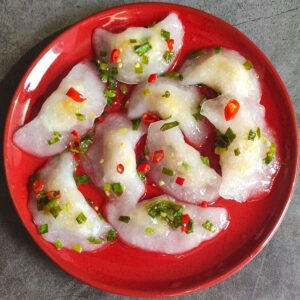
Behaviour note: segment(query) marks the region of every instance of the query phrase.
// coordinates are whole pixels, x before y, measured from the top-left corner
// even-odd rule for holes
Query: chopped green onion
[[[145,89],[144,91],[143,89],[143,95],[145,95],[145,96],[149,94],[150,94],[150,90],[149,89]]]
[[[163,174],[167,176],[174,176],[175,174],[176,173],[172,170],[168,168],[164,167],[163,166],[162,173]]]
[[[127,94],[128,90],[127,86],[125,85],[121,85],[120,88],[121,93],[123,94]]]
[[[146,177],[145,173],[141,171],[137,170],[137,173],[139,177],[142,181],[145,181]]]
[[[133,119],[132,122],[132,130],[137,131],[141,122],[141,120],[139,119]]]
[[[58,251],[60,249],[63,247],[63,243],[59,240],[58,240],[54,242],[54,245]]]
[[[116,67],[112,67],[111,70],[111,75],[113,76],[117,76],[118,74],[118,68]],[[113,79],[114,85],[115,87],[117,84]]]
[[[165,40],[169,40],[170,38],[170,32],[167,31],[163,29],[161,29],[161,37]]]
[[[259,139],[260,139],[261,135],[261,132],[260,127],[257,127],[256,133]]]
[[[105,83],[109,82],[108,81],[108,74],[102,73],[99,75],[101,81]]]
[[[165,131],[175,127],[179,125],[179,122],[178,121],[174,121],[172,122],[166,123],[161,126],[160,129],[161,131]]]
[[[202,121],[204,118],[204,116],[199,112],[195,113],[194,112],[193,117],[194,117],[196,121]]]
[[[241,149],[238,148],[234,149],[234,152],[235,156],[239,156],[240,154],[240,150]]]
[[[150,235],[154,234],[154,229],[150,227],[146,227],[145,229],[145,233],[148,235]]]
[[[111,186],[112,190],[117,196],[121,196],[123,193],[123,189],[121,184],[119,183],[112,183]]]
[[[203,163],[204,164],[207,166],[210,166],[210,162],[208,157],[202,156],[200,156],[201,160]]]
[[[139,74],[143,73],[143,68],[142,64],[141,64],[137,62],[135,65],[135,73]]]
[[[108,71],[109,69],[109,65],[106,63],[100,61],[99,64],[99,69],[103,71]]]
[[[76,113],[76,116],[77,120],[81,121],[85,121],[86,120],[86,116],[85,115],[80,113]]]
[[[144,64],[148,64],[149,61],[149,57],[145,55],[143,55],[142,58],[142,63]]]
[[[79,253],[81,253],[83,249],[81,245],[79,244],[73,244],[72,247],[73,250]]]
[[[254,130],[250,129],[248,135],[248,140],[250,140],[254,141],[256,136],[256,132]]]
[[[107,56],[107,52],[105,51],[100,50],[99,55],[101,57],[106,57]]]
[[[125,223],[129,223],[130,219],[130,217],[128,216],[120,216],[118,220]]]
[[[202,227],[211,232],[215,232],[217,229],[217,228],[210,220],[206,220],[202,225]]]
[[[92,143],[92,138],[88,132],[86,135],[85,133],[85,135],[81,137],[80,144],[80,153],[85,153],[88,149],[89,147]]]
[[[222,52],[222,47],[218,47],[214,48],[214,50],[215,54],[218,54]]]
[[[162,97],[169,98],[171,94],[170,93],[169,91],[165,91],[165,92],[162,96]]]
[[[217,139],[215,146],[216,148],[220,148],[226,150],[228,149],[228,147],[232,142],[235,139],[236,135],[232,130],[230,127],[226,130],[225,134],[218,132]]]
[[[276,147],[275,143],[272,143],[270,146],[270,147],[267,153],[266,152],[266,157],[264,159],[265,164],[268,164],[266,165],[270,164],[273,159],[274,159],[276,151]]]
[[[82,224],[86,222],[87,221],[87,217],[81,212],[76,218],[76,220],[78,224]]]
[[[246,60],[243,65],[245,69],[249,71],[250,70],[253,68],[253,65],[251,61],[250,60]]]
[[[175,51],[165,51],[163,55],[164,60],[168,63],[172,62],[171,61],[176,55]]]
[[[168,72],[164,74],[164,76],[175,79],[179,79],[181,81],[183,80],[183,76],[180,72],[172,71],[170,72]]]
[[[187,226],[187,230],[186,233],[188,234],[193,232],[194,230],[194,221],[192,220],[190,220]]]
[[[40,234],[44,234],[48,232],[48,224],[42,224],[41,226],[40,224],[39,230]]]
[[[100,244],[104,242],[104,239],[102,238],[96,238],[92,236],[91,235],[88,239],[88,241],[92,244]]]
[[[182,167],[186,170],[187,170],[191,167],[187,162],[183,162],[182,165]]]
[[[105,193],[106,192],[110,191],[111,187],[112,186],[108,183],[106,183],[103,185],[103,189]]]
[[[107,88],[104,92],[105,97],[108,98],[114,98],[117,94],[115,90],[113,89],[108,88],[108,90]]]
[[[107,240],[109,241],[113,241],[115,240],[117,236],[117,232],[113,229],[110,229],[107,234]]]
[[[89,180],[88,176],[84,174],[84,175],[79,176],[75,176],[75,180],[77,185],[87,183],[89,182]]]
[[[152,49],[152,46],[148,43],[150,42],[147,42],[143,43],[144,44],[134,46],[134,49],[136,53],[140,56],[142,56],[150,50]]]
[[[55,207],[51,207],[50,212],[54,218],[58,218],[57,217],[62,210],[60,206],[53,206]]]
[[[137,43],[137,40],[135,39],[129,39],[129,42],[132,43]]]
[[[61,133],[57,131],[53,131],[53,139],[52,137],[49,141],[48,139],[48,144],[51,145],[56,143],[60,141],[62,137],[62,134]]]

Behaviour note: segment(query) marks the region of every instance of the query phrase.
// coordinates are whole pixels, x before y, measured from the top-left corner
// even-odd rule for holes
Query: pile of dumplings
[[[150,27],[131,27],[120,33],[112,33],[100,28],[94,30],[92,40],[97,62],[83,61],[74,66],[58,87],[46,100],[37,116],[14,133],[14,142],[20,149],[39,157],[53,157],[31,178],[29,206],[34,221],[41,235],[58,249],[67,248],[78,252],[95,250],[115,240],[117,236],[129,245],[151,251],[169,254],[183,253],[218,235],[229,226],[229,214],[225,207],[210,206],[220,197],[240,202],[269,191],[279,166],[274,138],[265,121],[265,108],[260,104],[261,92],[258,76],[251,62],[235,51],[219,47],[195,51],[185,60],[179,71],[170,70],[182,47],[185,33],[183,24],[175,13],[170,13],[166,18]],[[209,158],[202,155],[197,149],[204,144],[209,134],[209,121],[217,132],[214,151],[219,157],[221,176],[210,165]],[[92,207],[77,187],[89,181],[92,182],[107,199],[103,212],[97,207]],[[146,192],[145,180],[161,190],[161,195],[149,199]],[[199,84],[213,90],[214,98],[210,100],[199,88]],[[137,159],[136,148],[142,138],[145,142],[143,155]],[[124,94],[127,102],[117,104],[118,96]],[[83,172],[80,176],[75,172],[79,165]]]

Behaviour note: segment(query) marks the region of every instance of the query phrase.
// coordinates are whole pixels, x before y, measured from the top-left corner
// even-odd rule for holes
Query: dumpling
[[[98,214],[90,207],[81,193],[77,188],[73,175],[75,164],[72,153],[64,153],[59,156],[52,158],[42,169],[38,171],[38,177],[33,183],[34,190],[31,192],[29,206],[33,216],[34,223],[39,227],[39,231],[47,241],[54,243],[57,248],[65,247],[79,252],[95,250],[105,244],[107,233],[112,227],[103,220],[99,218]]]
[[[107,216],[112,225],[116,228],[121,239],[131,245],[147,250],[171,254],[177,254],[185,252],[194,248],[203,242],[214,237],[227,227],[229,223],[228,214],[225,208],[215,207],[202,208],[194,205],[183,205],[175,201],[171,196],[164,195],[155,198],[139,202],[135,209],[130,210],[126,210],[109,203],[107,209]]]
[[[183,77],[182,83],[187,85],[202,84],[209,86],[219,93],[230,95],[239,101],[255,103],[260,103],[261,91],[257,73],[254,69],[252,63],[237,52],[233,50],[229,50],[224,48],[216,48],[201,51],[199,55],[195,58],[189,59],[185,62],[181,69]]]
[[[204,200],[210,202],[217,200],[221,178],[213,169],[208,166],[207,158],[201,157],[200,153],[191,146],[186,143],[182,134],[178,126],[178,122],[173,119],[155,122],[150,125],[146,142],[146,146],[150,154],[150,164],[151,168],[149,174],[150,178],[163,190],[180,200],[192,203],[198,203]]]
[[[275,155],[276,147],[271,131],[267,127],[264,120],[264,106],[257,104],[252,106],[241,103],[238,111],[235,117],[231,120],[226,121],[224,117],[224,110],[231,97],[225,96],[220,96],[215,99],[205,101],[202,105],[201,114],[208,118],[211,123],[219,130],[215,150],[220,156],[220,163],[222,171],[222,182],[220,188],[220,196],[226,199],[232,199],[240,202],[244,202],[251,196],[257,196],[262,193],[270,190],[274,175],[278,169],[279,165]]]
[[[71,131],[75,130],[79,135],[83,135],[86,131],[92,127],[95,119],[103,112],[106,102],[103,92],[104,90],[104,85],[99,79],[97,71],[95,66],[88,62],[81,62],[73,67],[69,74],[64,78],[59,86],[47,99],[43,105],[38,115],[31,121],[16,131],[14,135],[14,143],[23,150],[37,156],[50,156],[62,152],[73,138]]]
[[[171,116],[180,123],[179,126],[185,135],[191,142],[199,145],[204,141],[207,136],[207,129],[204,122],[197,120],[200,104],[203,97],[198,92],[197,88],[184,86],[177,80],[166,78],[158,78],[155,82],[151,83],[146,82],[139,85],[133,90],[129,100],[128,113],[128,118],[133,119],[139,118],[148,111],[157,113],[163,120]]]
[[[95,30],[92,37],[93,45],[96,55],[101,61],[115,63],[118,73],[116,76],[117,80],[128,83],[138,83],[147,79],[150,74],[157,73],[163,73],[169,68],[182,46],[183,42],[184,31],[182,23],[175,13],[171,13],[162,21],[149,28],[139,27],[131,27],[120,33],[112,33],[100,28]]]
[[[134,129],[131,121],[127,119],[125,115],[118,113],[113,114],[109,114],[103,123],[98,124],[96,127],[94,142],[86,153],[82,157],[82,163],[84,170],[92,180],[94,184],[104,190],[111,200],[121,206],[126,203],[127,207],[134,207],[139,199],[145,192],[144,184],[138,175],[136,168],[135,146],[140,138],[145,132],[145,127],[141,124],[137,130]]]

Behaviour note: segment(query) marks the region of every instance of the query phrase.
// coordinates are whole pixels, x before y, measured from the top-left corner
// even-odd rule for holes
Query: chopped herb
[[[236,135],[232,130],[230,127],[226,130],[225,134],[218,132],[217,139],[216,144],[215,142],[215,146],[216,148],[220,148],[226,150],[227,150],[229,146],[232,142],[235,139]]]
[[[128,90],[127,86],[125,85],[121,85],[120,88],[121,93],[123,94],[127,94]]]
[[[40,224],[39,230],[40,234],[44,234],[48,232],[48,224],[42,224],[41,226]]]
[[[150,94],[150,90],[149,89],[145,89],[144,91],[143,89],[143,95],[145,95],[145,96],[149,94]]]
[[[108,183],[105,183],[103,186],[103,190],[106,192],[110,191],[111,187],[112,186]]]
[[[165,91],[165,92],[162,96],[162,97],[169,98],[171,94],[170,93],[169,91]]]
[[[190,220],[187,226],[187,230],[186,233],[188,234],[193,232],[194,230],[194,221],[192,220]]]
[[[96,238],[92,236],[91,235],[88,239],[88,241],[92,244],[100,244],[104,242],[104,239],[100,237],[101,238]]]
[[[132,43],[137,43],[137,40],[135,39],[129,39],[129,42]]]
[[[164,60],[168,63],[170,63],[172,60],[176,55],[175,51],[165,51],[163,55]]]
[[[87,221],[87,217],[81,212],[76,218],[76,220],[78,224],[82,224],[86,222]]]
[[[214,50],[215,54],[218,54],[222,52],[222,47],[218,47],[214,48]]]
[[[88,176],[84,174],[84,175],[79,176],[75,176],[75,180],[77,185],[87,183],[89,182],[89,180]]]
[[[163,166],[162,173],[163,174],[167,176],[174,176],[175,174],[176,173],[172,170],[168,168],[164,167]]]
[[[249,71],[250,70],[253,68],[253,65],[251,61],[250,60],[246,60],[243,65],[245,69]]]
[[[204,118],[204,116],[199,112],[195,113],[194,112],[193,117],[194,117],[196,121],[202,121]]]
[[[142,63],[144,64],[148,64],[149,61],[149,57],[145,55],[143,55],[142,58]]]
[[[112,183],[111,186],[112,191],[118,196],[121,196],[123,193],[123,189],[121,184],[119,183]]]
[[[172,122],[166,123],[161,126],[160,129],[161,131],[165,131],[175,127],[179,125],[179,122],[178,121],[174,121]]]
[[[109,241],[113,241],[115,240],[117,236],[117,232],[113,229],[110,229],[107,234],[107,240]]]
[[[139,170],[137,170],[137,173],[141,180],[144,181],[145,181],[146,177],[145,173]]]
[[[132,130],[137,131],[141,122],[141,120],[139,119],[133,119],[132,122]]]
[[[135,65],[135,73],[139,74],[143,73],[143,68],[142,64],[141,64],[137,62]]]
[[[108,81],[108,74],[102,73],[99,75],[100,80],[105,83],[109,82]]]
[[[73,250],[79,253],[81,253],[83,249],[81,245],[79,244],[73,244],[72,247]]]
[[[150,50],[152,49],[152,46],[148,43],[150,42],[147,42],[143,43],[144,44],[134,46],[134,49],[136,53],[140,56],[142,56]]]
[[[270,146],[270,147],[264,159],[265,164],[268,164],[266,165],[270,164],[273,159],[274,159],[276,151],[276,147],[275,143],[272,143]]]
[[[201,160],[203,163],[204,164],[207,166],[210,166],[210,162],[208,157],[202,156],[200,156]]]
[[[59,240],[58,240],[54,242],[54,245],[58,251],[60,249],[63,247],[63,243]]]
[[[107,63],[99,61],[99,69],[103,71],[108,71],[109,69],[109,65]]]
[[[260,139],[261,135],[261,132],[260,127],[257,127],[256,133],[259,139]]]
[[[150,227],[146,227],[145,229],[145,233],[148,235],[150,235],[154,234],[154,229]]]
[[[250,129],[248,135],[248,140],[250,140],[254,141],[256,136],[256,132],[254,130]]]
[[[77,120],[81,121],[85,121],[86,120],[86,116],[85,115],[80,113],[76,113],[76,116]]]
[[[165,40],[169,40],[170,38],[170,32],[167,31],[163,29],[161,29],[161,37]]]
[[[202,227],[209,231],[214,232],[218,229],[217,228],[210,220],[206,220],[202,225]]]
[[[240,150],[241,149],[238,148],[234,149],[234,152],[235,156],[239,156],[240,154]]]
[[[107,88],[104,92],[105,97],[108,98],[114,98],[117,94],[115,90],[113,89],[108,88],[108,90]]]
[[[107,56],[107,52],[105,51],[100,50],[99,55],[101,57],[106,57]]]
[[[52,137],[49,141],[48,139],[48,144],[51,145],[56,143],[60,141],[62,137],[62,134],[61,133],[57,131],[53,131],[53,139]]]
[[[180,72],[172,71],[170,72],[168,72],[164,74],[164,76],[174,79],[179,79],[181,81],[183,80],[183,76]]]
[[[130,217],[128,216],[120,216],[118,220],[125,223],[129,223],[130,219]]]
[[[117,76],[118,74],[118,68],[116,67],[111,67],[111,75],[113,76]],[[118,83],[114,80],[110,79],[110,84],[114,83],[113,84],[114,88],[117,84]]]
[[[187,170],[191,167],[187,162],[183,162],[182,165],[182,167],[186,170]]]
[[[80,153],[85,153],[88,149],[89,147],[92,143],[92,137],[88,133],[86,134],[85,135],[81,137],[80,144]]]
[[[62,210],[60,206],[53,206],[55,207],[51,207],[50,212],[54,218],[58,218],[57,217]]]

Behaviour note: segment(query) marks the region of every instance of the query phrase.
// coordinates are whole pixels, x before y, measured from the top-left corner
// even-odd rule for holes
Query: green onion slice
[[[78,224],[82,224],[86,222],[87,221],[87,217],[81,212],[76,218],[76,220]]]
[[[160,129],[161,131],[165,131],[175,127],[179,125],[179,122],[178,121],[174,121],[172,122],[166,123],[161,126]]]
[[[217,229],[217,228],[210,220],[206,220],[202,225],[202,227],[211,232],[215,232]]]

